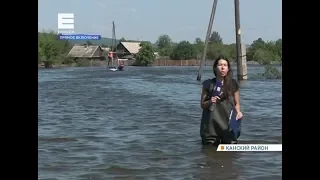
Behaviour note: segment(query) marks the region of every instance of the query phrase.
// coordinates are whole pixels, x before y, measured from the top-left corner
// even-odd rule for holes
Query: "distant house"
[[[140,42],[120,42],[117,46],[117,51],[116,51],[119,58],[124,57],[129,59],[134,58],[139,51],[141,47],[140,46]]]
[[[92,45],[88,46],[84,45],[76,45],[69,51],[68,56],[75,58],[83,59],[94,60],[106,60],[106,53],[100,46]]]

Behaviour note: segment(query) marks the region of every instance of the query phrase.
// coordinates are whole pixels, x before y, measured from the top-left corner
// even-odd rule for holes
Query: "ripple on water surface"
[[[126,179],[227,179],[282,179],[282,154],[273,152],[215,152],[210,148],[202,148],[200,141],[199,130],[201,111],[199,106],[201,87],[201,83],[195,81],[197,67],[152,67],[148,68],[128,67],[122,72],[110,72],[103,68],[72,68],[53,70],[39,70],[38,92],[39,126],[38,150],[39,154],[39,179]],[[282,143],[282,81],[264,81],[257,79],[252,79],[241,84],[241,96],[242,110],[244,114],[243,127],[243,132],[240,139],[241,143]],[[248,66],[249,76],[257,72],[261,72],[261,66]],[[210,78],[211,68],[207,66],[204,72],[203,79]]]

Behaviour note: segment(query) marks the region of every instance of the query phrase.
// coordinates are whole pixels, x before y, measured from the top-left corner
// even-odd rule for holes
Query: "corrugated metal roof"
[[[121,42],[121,43],[129,52],[134,54],[138,53],[141,47],[140,46],[140,42]]]
[[[82,46],[76,45],[69,51],[68,55],[72,57],[85,57],[89,58],[93,57],[94,54],[98,48],[101,48],[98,46],[93,45],[91,46]]]

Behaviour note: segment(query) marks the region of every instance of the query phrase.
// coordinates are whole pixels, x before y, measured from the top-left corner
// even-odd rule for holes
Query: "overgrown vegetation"
[[[59,40],[57,39],[57,35],[55,32],[51,31],[46,31],[48,32],[39,32],[38,35],[38,64],[44,63],[45,67],[52,67],[52,65],[55,65],[68,64],[73,61],[67,56],[67,55],[71,48],[68,42],[69,41]]]
[[[282,78],[282,74],[277,68],[272,66],[269,64],[270,65],[265,65],[264,69],[265,67],[265,69],[263,73],[259,74],[257,74],[261,77],[263,77],[267,79],[280,79]]]
[[[152,44],[147,42],[142,42],[141,44],[140,42],[140,47],[141,47],[138,53],[136,58],[135,65],[140,66],[147,66],[152,65],[155,59],[155,55],[153,49]]]

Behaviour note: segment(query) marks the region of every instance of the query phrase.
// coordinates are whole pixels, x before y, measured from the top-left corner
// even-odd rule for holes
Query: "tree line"
[[[178,43],[174,43],[168,35],[161,35],[156,42],[155,46],[147,42],[141,43],[141,47],[137,55],[136,61],[136,65],[145,66],[151,65],[155,60],[154,51],[159,52],[159,55],[163,57],[167,57],[173,60],[179,60],[200,59],[203,54],[204,48],[204,42],[200,38],[196,38],[192,44],[188,41],[182,41]],[[265,41],[261,38],[259,38],[251,43],[247,49],[246,55],[247,61],[255,61],[264,66],[264,72],[256,75],[260,78],[273,79],[282,79],[282,73],[276,68],[270,65],[273,63],[282,63],[282,38],[275,41]],[[225,55],[230,60],[234,62],[236,59],[236,44],[224,44],[222,39],[218,32],[214,31],[211,35],[209,39],[206,57],[207,60],[212,60],[216,59],[220,55]]]
[[[44,32],[38,32],[38,64],[44,63],[45,67],[50,67],[55,64],[70,64],[72,63],[72,59],[67,56],[68,52],[70,51],[72,47],[68,41],[66,40],[59,40],[57,39],[57,35],[55,32],[51,31],[46,31]]]
[[[158,39],[153,47],[153,51],[158,52],[160,56],[168,58],[174,60],[180,60],[199,59],[202,57],[204,49],[204,42],[200,38],[196,38],[194,42],[184,41],[177,43],[172,42],[171,38],[167,35],[161,35]],[[255,61],[259,63],[264,65],[274,63],[281,63],[282,57],[282,38],[275,41],[265,41],[261,38],[256,39],[258,40],[253,41],[251,45],[248,45],[247,50],[247,61]],[[232,61],[236,61],[236,44],[224,44],[222,38],[218,32],[214,31],[209,38],[206,59],[211,60],[216,59],[220,54],[224,54],[227,57]],[[152,57],[150,57],[150,64],[152,64]],[[152,46],[151,44],[148,45]]]
[[[177,43],[173,42],[169,35],[160,35],[155,44],[148,42],[141,42],[142,47],[137,55],[136,65],[140,65],[145,66],[150,65],[154,62],[155,58],[154,52],[159,52],[160,57],[175,60],[179,60],[200,59],[202,56],[204,48],[204,43],[200,38],[196,38],[194,42],[184,41]],[[67,40],[58,40],[56,32],[50,31],[38,33],[38,64],[43,63],[47,66],[51,66],[53,64],[69,64],[74,63],[73,59],[67,56],[68,52],[71,50],[72,46]],[[261,37],[251,43],[253,44],[247,46],[247,61],[254,61],[264,65],[275,62],[280,63],[282,59],[282,38],[275,41],[265,41]],[[224,44],[222,37],[215,30],[211,35],[209,39],[206,57],[209,60],[213,60],[222,53],[232,61],[236,60],[236,44]],[[93,42],[87,42],[88,46],[94,44],[94,40]],[[129,41],[121,38],[120,42]]]

